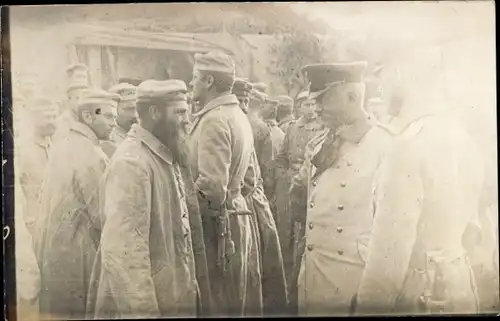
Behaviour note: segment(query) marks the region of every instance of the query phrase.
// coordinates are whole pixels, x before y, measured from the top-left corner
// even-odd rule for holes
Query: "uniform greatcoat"
[[[279,240],[277,228],[267,199],[264,193],[262,179],[255,152],[253,152],[249,168],[245,176],[242,192],[246,199],[249,207],[257,220],[260,240],[261,265],[262,269],[262,285],[264,314],[269,315],[282,314],[287,312],[288,298],[285,274],[282,255]]]
[[[407,128],[398,136],[394,147],[384,163],[376,189],[375,217],[366,265],[357,296],[357,312],[362,313],[405,313],[409,314],[428,313],[420,300],[422,295],[433,294],[432,300],[444,301],[444,313],[473,313],[477,311],[477,300],[474,281],[463,242],[477,221],[480,194],[483,182],[482,165],[473,141],[463,128],[449,114],[423,115],[409,122]],[[434,283],[438,266],[441,270],[442,281]]]
[[[354,126],[339,129],[334,137],[334,145],[325,159],[330,163],[324,168],[318,167],[310,177],[309,197],[305,236],[306,251],[303,255],[298,280],[298,303],[299,315],[317,316],[336,315],[349,315],[351,306],[351,301],[356,293],[366,259],[368,242],[373,221],[372,198],[374,177],[385,150],[388,137],[387,133],[378,127],[367,124],[370,128]]]
[[[213,217],[219,214],[222,207],[233,213],[241,213],[249,210],[241,191],[244,176],[248,168],[253,148],[253,133],[247,118],[239,106],[239,102],[235,95],[225,94],[209,102],[202,110],[195,114],[189,143],[193,175],[195,188],[198,192],[204,228],[204,235],[211,286],[216,306],[216,315],[261,315],[261,304],[256,296],[261,288],[260,258],[257,230],[252,225],[252,217],[245,215],[229,215],[232,238],[235,244],[235,252],[228,264],[228,271],[222,276],[216,264],[216,259],[218,238]]]
[[[41,198],[41,213],[34,236],[35,251],[41,274],[40,310],[42,318],[60,318],[67,319],[84,317],[88,286],[98,244],[100,237],[100,223],[98,207],[98,199],[99,183],[105,170],[108,159],[99,146],[99,142],[95,134],[88,126],[75,121],[70,123],[67,135],[53,142],[50,153]]]
[[[89,298],[88,316],[100,318],[136,318],[153,317],[196,316],[196,303],[198,290],[185,187],[179,166],[175,163],[169,150],[152,134],[138,125],[135,125],[124,142],[117,149],[105,174],[101,191],[101,202],[104,225]]]

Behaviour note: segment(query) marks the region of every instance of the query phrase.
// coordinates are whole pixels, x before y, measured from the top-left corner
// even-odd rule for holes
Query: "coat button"
[[[314,202],[311,202],[310,204],[310,208],[313,208],[314,206]]]
[[[309,224],[309,229],[313,229],[313,224],[311,221]]]
[[[338,233],[342,233],[343,229],[340,225],[339,227],[336,228],[338,229],[336,229]]]
[[[310,251],[314,250],[313,249],[313,245],[308,245],[307,249]]]
[[[316,185],[317,187],[317,181],[313,181],[312,185],[315,187]]]
[[[346,183],[345,182],[341,182],[340,185],[342,187],[346,187]]]
[[[344,206],[342,205],[338,205],[338,209],[341,210],[345,209],[344,208]]]
[[[343,255],[344,251],[343,250],[339,250],[337,251],[339,255]]]
[[[352,166],[352,162],[348,161],[347,162],[347,166],[350,166],[348,167]]]

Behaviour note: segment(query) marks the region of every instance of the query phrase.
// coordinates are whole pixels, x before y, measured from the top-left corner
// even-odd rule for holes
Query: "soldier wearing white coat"
[[[446,103],[442,98],[442,82],[438,78],[442,73],[439,57],[433,57],[432,52],[420,52],[416,61],[405,56],[405,64],[398,64],[398,79],[391,81],[400,85],[404,100],[398,124],[399,134],[390,152],[384,160],[375,192],[374,222],[366,265],[357,295],[356,312],[360,314],[466,313],[477,312],[477,299],[474,279],[466,254],[468,249],[473,249],[478,230],[476,225],[479,206],[479,198],[483,180],[482,163],[471,137],[444,107]]]
[[[298,315],[318,316],[337,315],[348,315],[351,310],[351,302],[355,295],[363,270],[372,223],[372,183],[385,149],[385,143],[389,136],[386,132],[374,124],[363,110],[364,88],[362,77],[367,62],[356,62],[325,65],[310,65],[303,68],[310,82],[311,98],[316,99],[318,106],[318,115],[330,129],[319,151],[311,160],[313,167],[309,177],[308,206],[305,236],[306,251],[303,255],[298,280]],[[316,138],[310,143],[315,144]]]

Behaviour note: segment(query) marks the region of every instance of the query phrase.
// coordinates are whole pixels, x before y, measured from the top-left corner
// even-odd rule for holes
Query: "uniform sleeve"
[[[195,183],[197,190],[202,195],[202,199],[208,203],[210,208],[215,209],[219,209],[226,200],[227,187],[229,180],[229,172],[232,154],[231,145],[232,144],[228,124],[220,118],[213,117],[205,121],[201,130],[200,139],[198,143],[198,177]]]
[[[289,167],[288,158],[289,146],[290,142],[291,130],[288,130],[285,135],[283,143],[277,156],[276,157],[276,166],[277,170],[281,173],[284,173]]]
[[[382,165],[380,179],[380,184],[377,188],[376,210],[366,265],[357,294],[357,313],[373,313],[377,311],[386,313],[392,310],[395,301],[401,290],[406,275],[416,236],[417,226],[421,210],[421,204],[423,197],[423,190],[421,178],[419,158],[411,148],[402,143],[390,152]]]
[[[104,213],[106,217],[102,235],[101,244],[102,270],[108,276],[110,289],[119,312],[123,316],[133,315],[137,316],[152,317],[159,315],[159,310],[154,285],[152,280],[149,245],[151,206],[151,178],[148,172],[133,161],[121,160],[111,165],[103,186],[105,195],[103,202]]]
[[[272,136],[270,133],[266,138],[263,143],[261,154],[261,158],[258,160],[261,171],[261,175],[263,180],[263,185],[265,193],[268,199],[272,199],[274,192],[274,186],[276,174],[275,171],[275,157],[276,159],[275,150],[273,144],[276,143],[272,140]]]

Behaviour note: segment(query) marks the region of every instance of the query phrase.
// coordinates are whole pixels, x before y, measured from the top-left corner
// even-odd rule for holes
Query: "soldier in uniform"
[[[323,316],[328,315],[348,315],[351,311],[351,304],[357,289],[363,270],[367,246],[372,224],[372,186],[376,171],[383,156],[386,144],[386,132],[373,125],[363,110],[364,94],[363,74],[367,62],[354,62],[325,65],[306,65],[303,70],[310,82],[311,98],[315,99],[318,105],[318,115],[329,129],[327,136],[321,145],[321,148],[311,161],[314,166],[309,174],[308,206],[305,236],[306,251],[303,255],[298,280],[298,305],[299,315]],[[309,143],[315,143],[316,138]]]
[[[116,124],[110,136],[110,139],[101,143],[101,145],[104,151],[110,158],[116,149],[125,138],[128,131],[130,130],[131,126],[137,122],[135,104],[135,95],[136,87],[126,83],[121,83],[109,89],[109,92],[114,93],[120,96],[117,108]]]
[[[69,131],[70,122],[78,121],[77,111],[78,101],[82,95],[83,91],[89,88],[88,67],[82,64],[75,64],[69,66],[66,71],[67,75],[67,95],[65,104],[63,106],[63,111],[58,120],[56,126],[56,132],[54,133],[53,140],[56,140],[60,138],[65,138]]]
[[[276,224],[267,199],[264,193],[263,181],[256,153],[254,149],[249,168],[245,176],[243,184],[242,192],[246,199],[250,209],[257,220],[260,240],[261,267],[262,273],[262,286],[264,315],[286,313],[287,303],[288,305],[287,297],[286,284],[283,263]],[[242,79],[236,79],[233,88],[233,92],[237,97],[240,102],[240,106],[244,112],[248,110],[249,97],[252,86],[250,83]]]
[[[277,116],[276,118],[278,123],[278,127],[282,130],[283,133],[286,133],[290,125],[295,122],[294,114],[294,107],[293,100],[290,96],[282,95],[275,98],[278,100],[277,109]]]
[[[475,290],[475,282],[466,251],[475,247],[480,231],[476,225],[484,176],[482,160],[475,143],[446,106],[442,86],[440,59],[441,53],[438,47],[436,51],[415,51],[415,57],[405,56],[404,61],[394,63],[398,76],[393,76],[389,84],[398,84],[403,103],[398,123],[399,133],[390,152],[382,166],[375,192],[374,221],[365,269],[358,289],[356,310],[359,314],[418,313],[477,313],[477,294]],[[390,99],[392,90],[390,85],[383,89]]]
[[[99,184],[107,164],[108,159],[99,146],[99,139],[108,139],[114,124],[112,109],[116,107],[115,95],[99,90],[86,91],[78,103],[78,121],[71,122],[65,138],[53,142],[42,189],[41,200],[41,211],[34,237],[35,250],[41,273],[40,311],[42,318],[60,318],[67,319],[84,317],[89,278],[100,237],[100,220],[98,208],[98,199]]]
[[[264,190],[267,197],[270,202],[273,212],[276,212],[276,204],[278,195],[275,193],[276,189],[276,175],[275,171],[276,167],[276,158],[280,151],[284,140],[285,134],[279,127],[277,121],[277,109],[279,101],[275,98],[267,98],[264,103],[263,109],[261,114],[263,120],[269,128],[270,132],[270,139],[272,148],[271,152],[272,154],[271,158],[266,156],[266,162],[260,160],[260,163],[263,164],[261,168],[264,181]]]
[[[309,98],[309,92],[304,92],[298,95],[302,99],[296,106],[296,114],[300,117],[296,122],[291,124],[287,131],[282,149],[277,159],[277,179],[286,180],[286,184],[277,184],[281,191],[289,191],[291,186],[291,179],[298,174],[298,171],[304,162],[305,150],[306,144],[314,137],[320,134],[325,129],[322,123],[318,122],[315,111],[316,107],[315,100]],[[305,218],[307,211],[307,185],[301,185],[294,188],[290,194],[284,193],[283,198],[289,197],[289,204],[285,204],[284,208],[290,210],[280,210],[280,226],[288,231],[281,233],[287,237],[283,240],[283,247],[286,247],[292,257],[288,271],[288,283],[292,299],[296,299],[296,284],[303,247],[299,245],[304,233]]]
[[[19,140],[18,147],[19,178],[26,200],[25,220],[29,231],[33,234],[39,212],[39,197],[48,160],[50,140],[55,131],[55,123],[57,115],[57,106],[55,102],[49,98],[43,97],[38,97],[30,100],[25,104],[30,117],[29,122],[32,127],[21,136]]]
[[[204,222],[204,233],[212,292],[214,295],[216,315],[261,315],[261,304],[254,305],[260,300],[253,297],[255,292],[253,287],[260,287],[259,258],[257,236],[252,228],[249,208],[241,192],[241,187],[244,176],[249,166],[253,148],[253,140],[252,129],[246,116],[239,106],[239,102],[235,95],[231,94],[235,76],[235,66],[231,57],[221,53],[196,54],[193,77],[191,84],[193,100],[199,103],[202,109],[195,114],[189,139],[192,172]]]
[[[198,289],[192,240],[186,186],[180,167],[187,166],[187,156],[183,127],[187,119],[186,84],[181,80],[156,81],[148,79],[137,87],[137,110],[141,123],[133,125],[127,136],[115,153],[105,174],[101,191],[101,203],[104,222],[100,247],[92,284],[93,297],[89,299],[88,312],[90,317],[109,318],[188,316],[196,317]],[[203,234],[200,226],[196,233]]]

